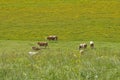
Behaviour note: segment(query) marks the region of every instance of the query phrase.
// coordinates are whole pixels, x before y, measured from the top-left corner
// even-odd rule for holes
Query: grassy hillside
[[[114,41],[119,42],[120,40],[120,4],[119,0],[96,0],[92,1],[88,0],[82,1],[84,0],[0,0],[0,39],[9,40],[7,39],[27,40],[44,40],[45,36],[51,35],[53,34],[58,35],[60,40],[66,41],[71,40],[88,40],[107,41]]]
[[[95,42],[95,49],[90,49],[89,45],[82,56],[81,54],[80,56],[78,48],[79,43],[83,43],[78,41],[73,41],[65,42],[67,41],[51,42],[49,44],[49,48],[45,49],[42,49],[42,50],[38,52],[38,54],[31,56],[27,53],[30,51],[32,51],[31,48],[31,46],[37,46],[36,41],[18,41],[4,40],[0,40],[0,47],[1,45],[0,52],[0,79],[3,80],[120,80],[120,56],[119,52],[120,53],[119,49],[120,43],[100,42]]]
[[[120,80],[120,49],[119,51],[120,45],[120,0],[0,0],[0,80]],[[27,53],[34,50],[30,50],[32,46],[38,46],[36,43],[39,41],[44,41],[47,35],[58,35],[59,40],[55,42],[50,41],[48,42],[49,46],[48,48],[39,50],[37,54],[32,56]],[[91,39],[95,42],[95,49],[90,49],[89,45],[84,51],[83,55],[81,55],[78,49],[79,44],[85,42],[88,44]]]

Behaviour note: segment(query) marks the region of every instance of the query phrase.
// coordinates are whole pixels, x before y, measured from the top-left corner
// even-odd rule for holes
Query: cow
[[[32,49],[36,51],[40,50],[40,48],[36,47],[33,46]]]
[[[90,41],[90,47],[93,48],[94,48],[94,42],[92,41]]]
[[[83,48],[83,44],[80,44],[79,46],[79,50]]]
[[[46,48],[48,45],[48,43],[47,42],[39,42],[37,43],[40,47],[43,46]]]
[[[85,43],[79,45],[79,50],[82,49],[86,49],[87,48],[87,44]]]
[[[58,37],[56,36],[49,36],[48,35],[47,40],[52,41],[57,41],[58,39]]]
[[[81,55],[82,54],[84,53],[84,50],[81,50],[79,51]]]

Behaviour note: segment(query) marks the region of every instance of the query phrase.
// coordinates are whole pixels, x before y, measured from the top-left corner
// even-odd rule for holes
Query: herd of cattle
[[[38,42],[37,44],[40,46],[38,47],[33,46],[32,49],[36,51],[41,50],[41,46],[42,47],[46,48],[48,46],[48,42]],[[85,43],[83,43],[79,45],[79,50],[81,54],[85,51],[83,50],[86,49],[88,45]],[[46,39],[50,41],[57,41],[58,39],[58,37],[56,36],[48,36]],[[93,50],[94,46],[94,42],[92,41],[90,41],[90,48],[92,48]]]
[[[87,44],[85,43],[79,45],[79,49],[81,54],[85,51],[83,50],[87,48]],[[93,49],[94,47],[94,42],[92,41],[90,41],[90,48]]]
[[[56,36],[48,36],[46,39],[50,41],[57,41],[58,39],[58,37]],[[37,44],[41,47],[45,47],[45,49],[48,45],[48,42],[38,42]],[[32,49],[36,51],[41,49],[41,48],[33,46]]]
[[[87,48],[87,44],[85,43],[79,45],[79,50],[83,48],[83,49]],[[94,42],[92,41],[90,41],[90,47],[93,48],[94,48]]]

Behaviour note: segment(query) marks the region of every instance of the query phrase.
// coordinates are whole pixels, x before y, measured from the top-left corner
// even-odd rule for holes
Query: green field
[[[49,43],[49,47],[45,49],[42,49],[38,54],[31,56],[27,53],[31,51],[31,46],[37,46],[36,41],[15,41],[1,40],[0,43],[0,47],[1,45],[0,51],[2,52],[0,55],[0,76],[1,80],[120,80],[120,53],[119,49],[120,43],[102,42],[95,42],[96,46],[96,48],[92,50],[88,45],[88,48],[85,50],[84,55],[80,55],[78,48],[79,43],[83,43],[80,41],[73,41],[65,42],[67,41],[55,42],[51,42]]]
[[[107,41],[120,41],[120,8],[120,4],[119,0],[109,0],[111,1],[106,0],[102,0],[100,1],[96,0],[92,1],[86,0],[87,1],[79,0],[53,0],[40,0],[42,1],[37,0],[33,1],[23,0],[12,0],[4,1],[2,0],[0,4],[0,39],[5,39],[10,40],[8,39],[21,40],[43,40],[46,36],[54,34],[59,36],[59,39],[64,41],[71,40],[88,40]]]
[[[0,0],[0,80],[120,80],[120,23],[120,1],[118,0],[61,0]],[[38,46],[37,43],[39,41],[46,41],[45,37],[50,35],[58,35],[58,41],[47,41],[49,45],[46,49],[41,49],[43,50],[38,51],[38,54],[31,56],[27,53],[34,50],[31,49],[32,46]],[[82,56],[78,49],[79,44],[84,42],[88,44],[88,48],[84,50],[84,54]],[[89,43],[92,39],[95,43],[95,49],[90,49]]]

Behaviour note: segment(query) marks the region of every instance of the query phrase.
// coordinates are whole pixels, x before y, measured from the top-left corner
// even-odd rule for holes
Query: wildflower
[[[98,78],[98,75],[95,75],[95,78]]]
[[[23,74],[25,77],[27,75],[24,71]]]

